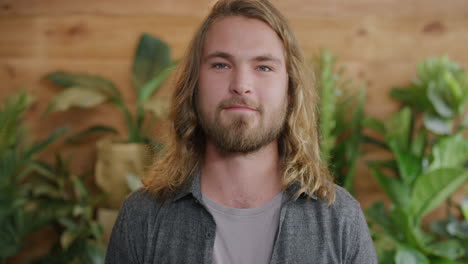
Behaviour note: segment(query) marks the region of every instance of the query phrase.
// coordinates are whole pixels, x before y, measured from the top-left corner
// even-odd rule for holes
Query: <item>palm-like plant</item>
[[[329,164],[329,167],[337,183],[345,188],[352,193],[356,167],[358,158],[360,154],[360,146],[363,140],[362,127],[362,123],[364,115],[365,92],[363,88],[357,95],[352,93],[350,87],[350,80],[344,81],[342,79],[343,70],[335,71],[335,64],[336,58],[327,51],[322,51],[318,60],[318,81],[320,92],[320,103],[319,107],[320,113],[319,123],[321,139],[320,145],[322,158]]]
[[[46,139],[31,145],[25,143],[27,134],[23,126],[22,118],[31,102],[32,97],[28,96],[25,92],[21,92],[13,96],[9,97],[0,109],[0,123],[2,124],[0,128],[0,250],[0,262],[5,261],[9,257],[15,255],[24,245],[24,238],[32,232],[37,230],[52,220],[38,211],[38,201],[33,198],[31,192],[36,188],[41,188],[41,185],[36,186],[31,184],[27,181],[31,173],[35,171],[35,166],[37,162],[36,156],[65,132],[63,129],[58,129]]]

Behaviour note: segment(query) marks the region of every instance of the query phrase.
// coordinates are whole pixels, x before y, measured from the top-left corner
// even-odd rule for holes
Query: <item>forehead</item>
[[[247,57],[256,56],[259,54],[272,54],[284,60],[284,50],[282,42],[274,30],[264,22],[257,19],[253,19],[240,16],[229,16],[218,20],[213,23],[207,33],[203,48],[203,57],[213,52],[226,52],[236,57]]]

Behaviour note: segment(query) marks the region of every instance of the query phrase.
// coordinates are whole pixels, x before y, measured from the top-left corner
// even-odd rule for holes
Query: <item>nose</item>
[[[230,92],[235,94],[238,95],[250,94],[252,91],[252,87],[253,77],[251,71],[250,73],[248,67],[237,67],[232,73],[230,85]]]

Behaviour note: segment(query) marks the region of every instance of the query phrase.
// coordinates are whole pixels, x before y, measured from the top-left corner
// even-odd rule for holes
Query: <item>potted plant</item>
[[[102,77],[96,75],[58,71],[46,75],[45,78],[60,87],[64,89],[53,101],[50,105],[49,110],[66,110],[72,107],[82,107],[87,108],[94,107],[106,102],[113,104],[121,113],[126,125],[128,137],[119,141],[102,140],[97,143],[97,160],[95,168],[95,177],[97,185],[107,193],[106,208],[118,209],[129,190],[126,178],[130,175],[142,175],[145,168],[151,160],[151,152],[159,150],[160,144],[149,135],[156,118],[160,118],[164,115],[167,104],[165,100],[158,98],[152,98],[169,75],[175,64],[171,59],[169,46],[164,42],[148,34],[143,34],[140,39],[136,50],[132,69],[133,85],[137,100],[135,110],[131,111],[113,82]],[[77,141],[97,132],[117,132],[113,128],[102,125],[96,125],[88,128],[72,137],[69,141]],[[153,113],[149,116],[145,113]]]

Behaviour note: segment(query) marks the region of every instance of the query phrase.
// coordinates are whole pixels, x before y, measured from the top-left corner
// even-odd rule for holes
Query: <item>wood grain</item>
[[[135,97],[130,82],[131,78],[130,71],[134,50],[141,32],[150,33],[168,42],[172,48],[174,58],[180,58],[184,53],[189,41],[214,0],[193,0],[145,0],[132,1],[122,0],[79,1],[63,0],[0,0],[0,86],[0,101],[20,89],[25,89],[36,95],[37,99],[33,110],[27,114],[34,136],[45,137],[54,127],[71,123],[78,128],[83,128],[95,123],[106,122],[119,128],[120,132],[125,133],[119,114],[110,106],[103,106],[96,110],[75,110],[65,113],[54,113],[45,121],[39,121],[40,113],[59,90],[40,80],[46,73],[57,70],[84,72],[101,75],[113,81],[132,107],[135,103]],[[468,69],[468,1],[462,0],[380,0],[272,0],[278,9],[288,18],[307,57],[312,60],[322,48],[327,48],[338,56],[338,63],[346,69],[346,76],[353,78],[357,87],[362,85],[367,87],[366,113],[379,118],[386,118],[399,107],[388,96],[388,92],[392,87],[405,85],[415,76],[417,63],[430,56],[447,55]],[[77,171],[93,168],[93,145],[89,144],[78,149],[64,149],[86,154],[78,159]],[[362,193],[376,193],[375,184],[367,184],[372,176],[363,168],[362,175],[357,176]],[[166,96],[171,92],[169,84],[160,93]],[[359,195],[360,199],[366,200],[366,196]]]
[[[466,17],[468,13],[468,2],[464,0],[448,0],[444,1],[436,0],[383,0],[377,1],[371,0],[272,0],[270,1],[288,17],[359,17],[369,15],[392,17],[429,17],[433,16]],[[60,15],[81,14],[116,15],[174,15],[205,16],[215,0],[180,0],[176,1],[168,0],[138,0],[134,1],[120,0],[102,0],[98,1],[90,0],[75,1],[71,0],[0,0],[0,14],[13,14],[17,15],[32,14]]]

